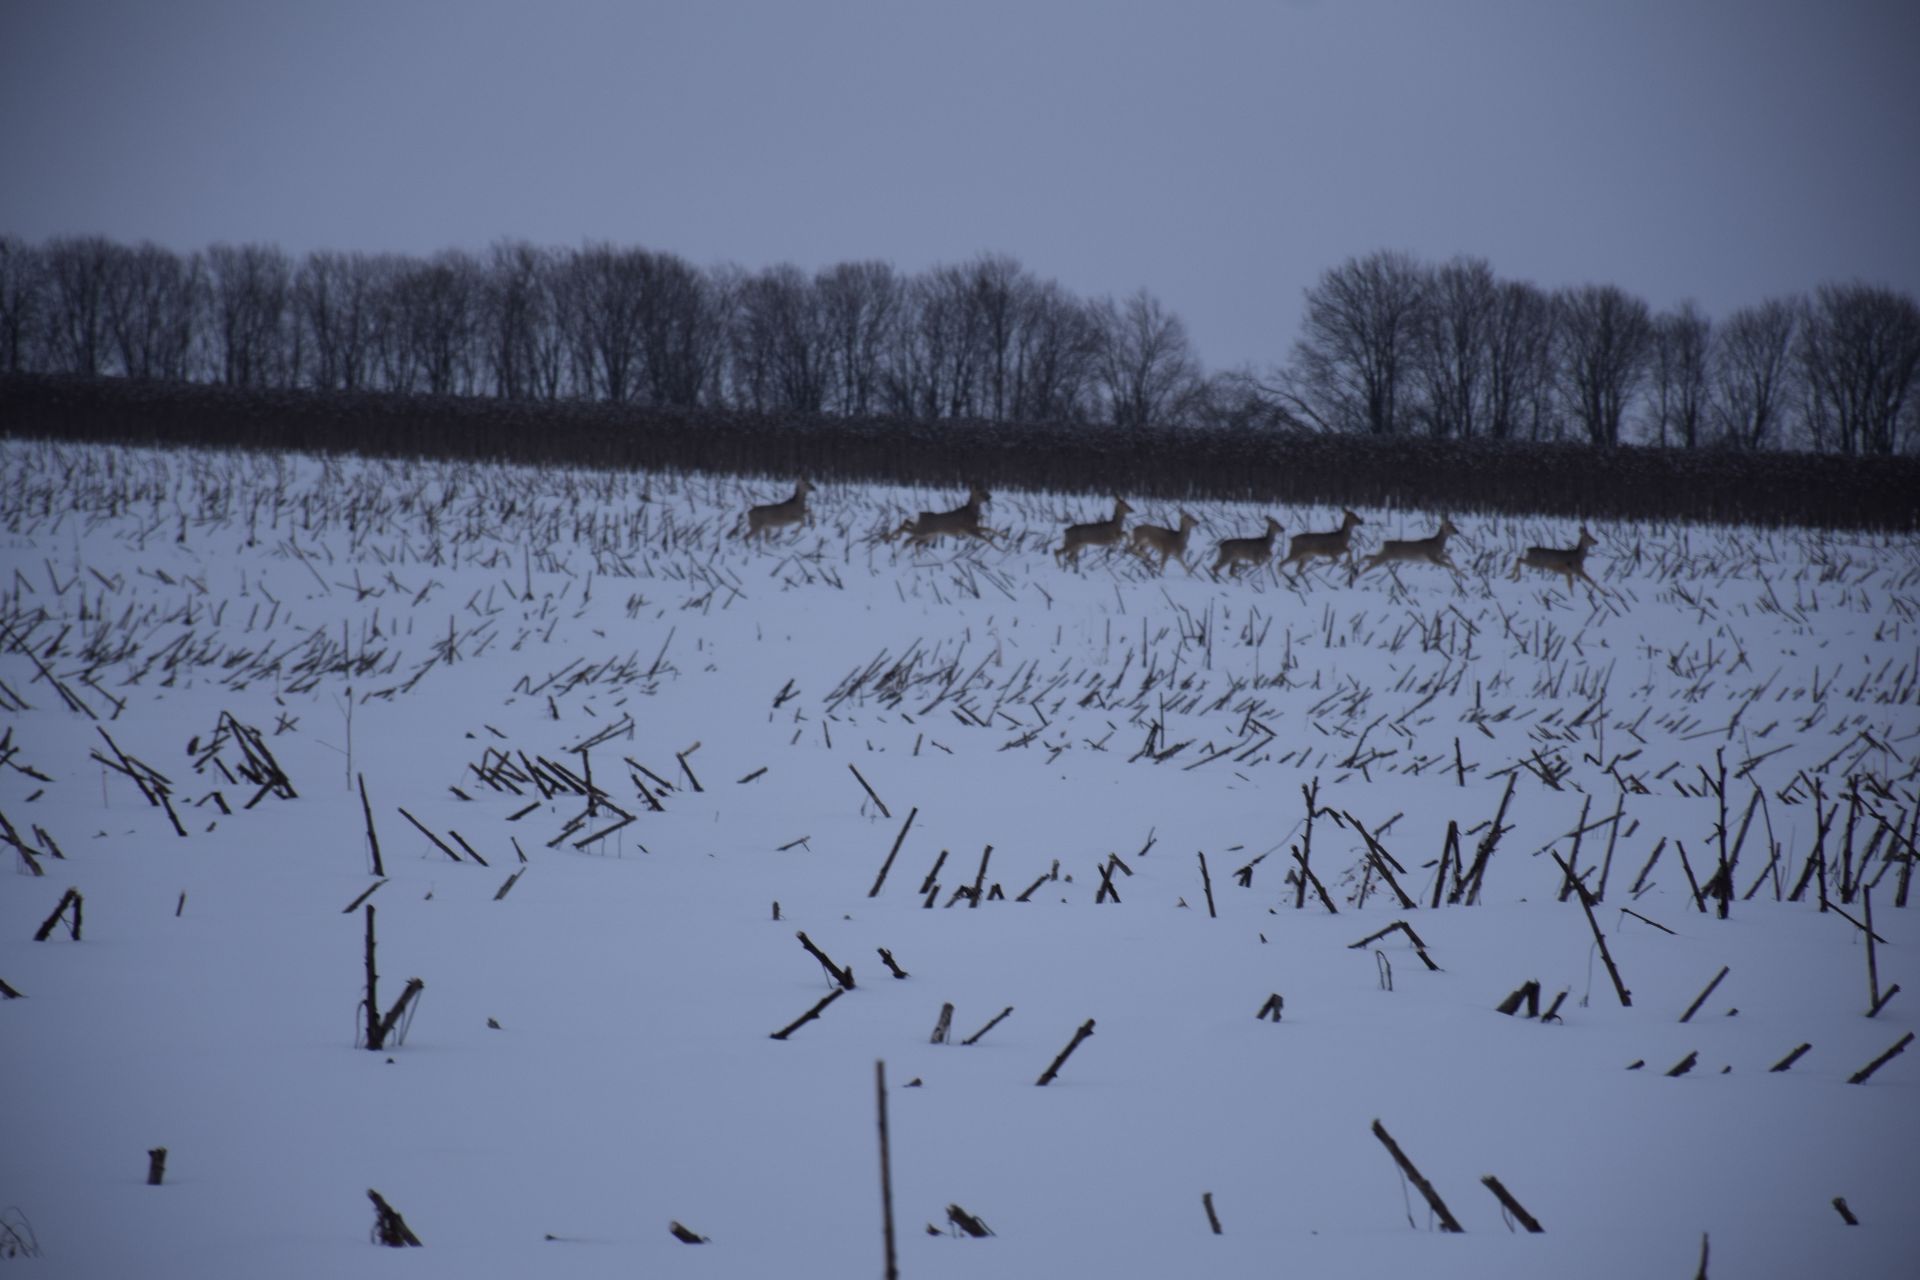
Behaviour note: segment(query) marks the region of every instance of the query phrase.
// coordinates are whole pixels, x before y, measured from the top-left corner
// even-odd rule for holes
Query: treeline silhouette
[[[192,253],[92,236],[55,237],[37,245],[0,233],[0,371],[209,382],[235,388],[389,392],[811,416],[1235,429],[1260,426],[1391,437],[1583,442],[1604,449],[1628,442],[1741,452],[1775,448],[1872,455],[1911,453],[1920,442],[1920,303],[1897,291],[1856,281],[1744,307],[1717,321],[1689,303],[1663,313],[1610,284],[1546,290],[1469,256],[1434,265],[1391,250],[1354,257],[1326,271],[1305,293],[1298,339],[1267,368],[1206,372],[1180,317],[1143,289],[1125,298],[1082,298],[1000,253],[907,274],[882,261],[842,262],[810,274],[791,265],[698,267],[669,252],[595,242],[563,249],[504,240],[479,253],[451,250],[425,256],[316,251],[295,257],[270,244],[219,244]]]
[[[1252,425],[1204,430],[1082,422],[1031,424],[969,420],[933,422],[887,416],[800,415],[571,400],[543,402],[474,397],[214,386],[181,382],[20,374],[0,378],[0,433],[53,439],[729,473],[763,477],[921,484],[963,491],[967,484],[1182,500],[1241,500],[1268,506],[1335,504],[1622,519],[1699,521],[1909,531],[1920,528],[1920,459],[1708,451],[1297,432]]]
[[[1030,421],[1108,420],[1128,426],[1172,421],[1205,411],[1205,384],[1181,320],[1143,290],[1124,300],[1084,299],[997,253],[909,275],[883,262],[844,262],[810,275],[788,264],[751,272],[733,266],[697,267],[672,253],[601,243],[559,249],[506,240],[481,255],[449,250],[423,258],[394,254],[314,252],[297,259],[271,244],[219,245],[184,255],[154,244],[123,245],[99,236],[55,237],[38,246],[0,234],[0,371],[209,381],[232,387],[477,395],[513,400],[598,400],[660,407]]]
[[[1663,446],[1744,451],[1781,447],[1878,456],[1912,451],[1920,442],[1920,304],[1901,292],[1861,282],[1823,284],[1810,295],[1768,299],[1716,321],[1689,301],[1660,314],[1618,286],[1591,284],[1548,292],[1526,281],[1499,279],[1487,260],[1462,256],[1435,267],[1402,253],[1378,252],[1330,268],[1307,293],[1300,339],[1269,392],[1293,416],[1327,431],[1492,439],[1579,439],[1603,449],[1634,439]]]

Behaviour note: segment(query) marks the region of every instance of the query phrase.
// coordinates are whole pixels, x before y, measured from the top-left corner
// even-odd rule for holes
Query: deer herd
[[[1354,529],[1365,521],[1352,510],[1344,510],[1339,528],[1294,534],[1278,567],[1282,573],[1296,566],[1295,579],[1316,559],[1347,563],[1353,578],[1380,566],[1429,564],[1459,573],[1447,552],[1448,539],[1461,531],[1443,514],[1436,531],[1425,539],[1386,540],[1360,563],[1351,548]],[[1162,574],[1169,559],[1177,560],[1192,574],[1187,545],[1199,521],[1190,513],[1181,510],[1177,529],[1141,522],[1128,531],[1125,521],[1134,508],[1116,494],[1110,518],[1068,525],[1053,556],[1061,566],[1077,566],[1081,552],[1088,548],[1126,549]],[[943,536],[966,536],[990,542],[998,534],[982,525],[982,507],[992,499],[987,491],[974,484],[964,504],[944,512],[923,511],[881,536],[888,542],[905,534],[908,547],[922,547]],[[1562,575],[1570,591],[1576,577],[1596,589],[1600,587],[1585,571],[1586,554],[1597,542],[1583,525],[1576,546],[1565,548],[1533,546],[1515,560],[1510,577],[1518,579],[1524,567]],[[1219,540],[1210,573],[1217,578],[1223,570],[1231,579],[1244,567],[1261,568],[1272,562],[1282,526],[1268,515],[1262,534]],[[746,514],[746,540],[805,523],[811,483],[802,478],[788,500],[751,507]]]

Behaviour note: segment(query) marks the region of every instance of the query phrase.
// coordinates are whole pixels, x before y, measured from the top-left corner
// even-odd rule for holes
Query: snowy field
[[[1920,791],[1920,543],[1907,536],[1593,523],[1596,590],[1509,568],[1529,544],[1571,545],[1576,523],[1455,515],[1457,566],[1209,577],[1214,541],[1260,531],[1256,508],[1197,505],[1193,574],[1095,548],[1070,567],[1053,558],[1062,523],[1106,516],[1105,497],[996,493],[985,512],[998,540],[912,549],[882,534],[958,493],[821,484],[805,528],[742,540],[744,508],[788,496],[782,482],[47,446],[0,440],[0,833],[0,1057],[0,1243],[38,1248],[40,1276],[881,1276],[885,1268],[874,1065],[884,1059],[900,1273],[922,1276],[1694,1276],[1707,1239],[1710,1276],[1909,1276],[1920,1253],[1920,1049],[1848,1081],[1912,1031],[1920,1008],[1919,928],[1905,899]],[[379,1022],[419,978],[380,1051],[366,1051],[367,905],[376,911]],[[1355,549],[1428,533],[1435,515],[1362,509]],[[399,1211],[424,1248],[376,1248],[371,1188]],[[1461,1226],[1452,1234],[1371,1130],[1377,1120]],[[1339,511],[1278,509],[1286,534],[1335,526]],[[1544,1229],[1527,1233],[1481,1180],[1490,1174]],[[1497,1007],[1535,981],[1540,1017]],[[165,1147],[164,1185],[147,1186],[150,1149]],[[1091,1020],[1051,1084],[1035,1083]],[[852,977],[844,990],[797,935]],[[957,1232],[951,1205],[994,1234]]]

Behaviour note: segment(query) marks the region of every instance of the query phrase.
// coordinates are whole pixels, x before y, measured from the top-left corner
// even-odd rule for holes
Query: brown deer
[[[921,546],[939,537],[949,535],[966,535],[989,541],[994,534],[980,525],[981,506],[990,500],[990,494],[978,485],[974,485],[965,504],[952,510],[940,513],[921,511],[917,519],[906,519],[889,537],[908,534],[908,546]]]
[[[813,487],[804,477],[797,483],[793,495],[785,501],[751,507],[747,513],[747,530],[745,536],[748,541],[770,530],[805,524],[807,516],[806,499]]]
[[[1598,543],[1583,525],[1576,546],[1571,548],[1530,547],[1525,554],[1517,558],[1510,578],[1517,580],[1523,567],[1534,568],[1561,574],[1565,578],[1570,591],[1576,576],[1598,590],[1599,586],[1585,571],[1584,562],[1589,548]]]
[[[1282,531],[1282,526],[1268,515],[1265,534],[1258,536],[1223,540],[1218,545],[1217,558],[1211,569],[1216,576],[1223,567],[1228,567],[1230,577],[1237,574],[1239,566],[1243,564],[1265,565],[1272,558],[1274,538]]]
[[[1113,515],[1109,520],[1069,525],[1065,531],[1062,546],[1054,552],[1057,562],[1077,564],[1081,548],[1088,546],[1111,547],[1119,543],[1123,533],[1125,516],[1133,510],[1124,499],[1116,495]]]
[[[1191,532],[1197,525],[1197,520],[1189,513],[1182,511],[1178,530],[1147,524],[1138,525],[1132,530],[1130,548],[1133,553],[1146,560],[1156,551],[1159,555],[1158,571],[1162,573],[1169,558],[1178,558],[1190,574],[1193,570],[1186,556]]]
[[[1446,551],[1446,544],[1449,537],[1460,532],[1447,516],[1443,516],[1437,531],[1427,538],[1415,540],[1388,540],[1360,566],[1362,573],[1382,564],[1425,562],[1458,572]]]
[[[1318,557],[1336,560],[1351,557],[1350,546],[1352,529],[1365,521],[1351,510],[1344,510],[1342,523],[1339,529],[1325,532],[1312,532],[1296,535],[1290,540],[1289,553],[1279,566],[1282,571],[1297,563],[1304,563]]]

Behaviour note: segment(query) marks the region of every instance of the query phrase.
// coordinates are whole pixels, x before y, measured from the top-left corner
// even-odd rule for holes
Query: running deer
[[[1326,532],[1313,532],[1296,535],[1290,540],[1289,553],[1279,567],[1283,571],[1297,562],[1304,564],[1317,556],[1335,560],[1350,558],[1350,544],[1353,527],[1365,522],[1351,510],[1344,510],[1342,523],[1339,529]]]
[[[803,478],[797,483],[793,496],[782,502],[751,507],[747,513],[747,529],[745,537],[749,540],[769,530],[804,524],[807,517],[806,499],[812,488],[810,482]]]
[[[1062,546],[1054,552],[1057,562],[1077,564],[1081,548],[1088,546],[1112,547],[1120,542],[1124,529],[1125,516],[1133,510],[1124,499],[1116,495],[1113,516],[1108,520],[1069,525],[1065,531]]]
[[[1267,516],[1265,535],[1223,540],[1218,545],[1218,554],[1211,571],[1217,575],[1221,568],[1227,567],[1230,577],[1236,575],[1241,564],[1265,565],[1272,558],[1274,538],[1282,531],[1282,526],[1270,516]]]
[[[967,535],[985,540],[990,539],[994,534],[980,525],[981,506],[990,500],[990,494],[977,485],[973,485],[966,504],[946,512],[920,512],[917,519],[907,519],[889,536],[896,537],[903,533],[908,535],[908,546],[920,546],[944,535]]]
[[[1447,516],[1443,516],[1437,531],[1429,537],[1416,540],[1388,540],[1383,542],[1380,549],[1367,558],[1360,568],[1362,573],[1382,564],[1425,562],[1458,572],[1446,551],[1448,537],[1460,532]]]
[[[1577,546],[1569,548],[1530,547],[1525,554],[1517,558],[1510,578],[1517,580],[1523,567],[1534,568],[1557,573],[1565,577],[1570,591],[1576,576],[1598,590],[1599,585],[1585,572],[1584,563],[1589,548],[1598,542],[1582,525]]]
[[[1190,514],[1182,511],[1178,530],[1147,524],[1138,525],[1132,530],[1130,549],[1144,560],[1149,559],[1152,553],[1159,553],[1158,571],[1162,573],[1169,558],[1178,558],[1190,574],[1193,568],[1187,558],[1187,549],[1191,532],[1199,522]]]

